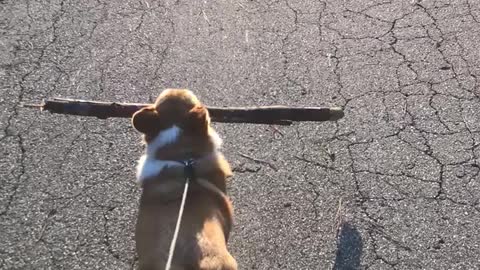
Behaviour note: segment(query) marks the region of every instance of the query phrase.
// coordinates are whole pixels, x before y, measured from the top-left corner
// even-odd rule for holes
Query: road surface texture
[[[280,0],[276,1],[175,1],[131,0],[127,1],[1,0],[0,5],[0,120],[0,269],[131,269],[137,265],[133,233],[140,191],[134,180],[136,161],[143,151],[139,134],[133,130],[128,119],[100,119],[49,114],[21,107],[21,103],[37,103],[47,96],[130,102],[149,102],[164,88],[183,87],[193,90],[208,106],[288,105],[301,106],[342,106],[346,115],[339,122],[297,123],[291,126],[232,124],[214,124],[224,140],[224,151],[236,173],[228,187],[237,213],[230,248],[242,269],[480,269],[480,88],[480,2],[475,0],[427,1]]]

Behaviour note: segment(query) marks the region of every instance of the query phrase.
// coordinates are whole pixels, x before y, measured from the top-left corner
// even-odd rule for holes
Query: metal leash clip
[[[186,178],[192,180],[196,179],[195,178],[195,171],[193,166],[195,163],[194,159],[188,159],[188,160],[183,162],[184,164],[184,173]]]

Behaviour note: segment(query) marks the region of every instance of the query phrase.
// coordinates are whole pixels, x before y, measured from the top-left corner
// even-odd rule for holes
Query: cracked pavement
[[[230,243],[232,252],[242,269],[480,269],[480,105],[480,49],[480,2],[473,0],[368,0],[175,1],[131,0],[126,1],[4,0],[0,2],[0,234],[0,269],[133,269],[136,264],[133,236],[139,193],[134,180],[134,166],[142,151],[139,138],[125,118],[104,120],[48,114],[20,107],[22,103],[37,103],[48,96],[132,102],[148,102],[164,88],[183,87],[191,89],[209,106],[289,105],[300,106],[343,106],[346,116],[338,122],[297,124],[287,127],[229,124],[215,124],[224,141],[224,151],[236,173],[228,188],[235,207],[235,224]],[[274,166],[248,159],[245,155],[268,162]]]

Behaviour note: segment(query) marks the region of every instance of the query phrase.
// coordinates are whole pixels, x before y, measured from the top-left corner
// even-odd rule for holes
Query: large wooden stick
[[[342,118],[344,114],[341,108],[335,107],[331,108],[319,107],[309,107],[297,108],[282,106],[241,107],[229,107],[223,108],[206,106],[213,122],[239,123],[274,124],[285,125],[289,125],[294,121],[334,121]],[[152,104],[128,103],[105,102],[58,98],[53,99],[45,100],[40,105],[32,104],[25,104],[24,107],[31,107],[38,108],[54,113],[87,116],[92,116],[103,119],[111,117],[118,117],[129,118],[138,110]]]

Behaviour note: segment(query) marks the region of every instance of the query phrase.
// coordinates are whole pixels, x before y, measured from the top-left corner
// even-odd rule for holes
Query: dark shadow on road
[[[336,256],[334,265],[333,270],[353,270],[360,269],[360,262],[363,246],[362,239],[360,234],[356,228],[346,222],[342,224],[340,229],[340,233],[338,237],[337,248]]]

